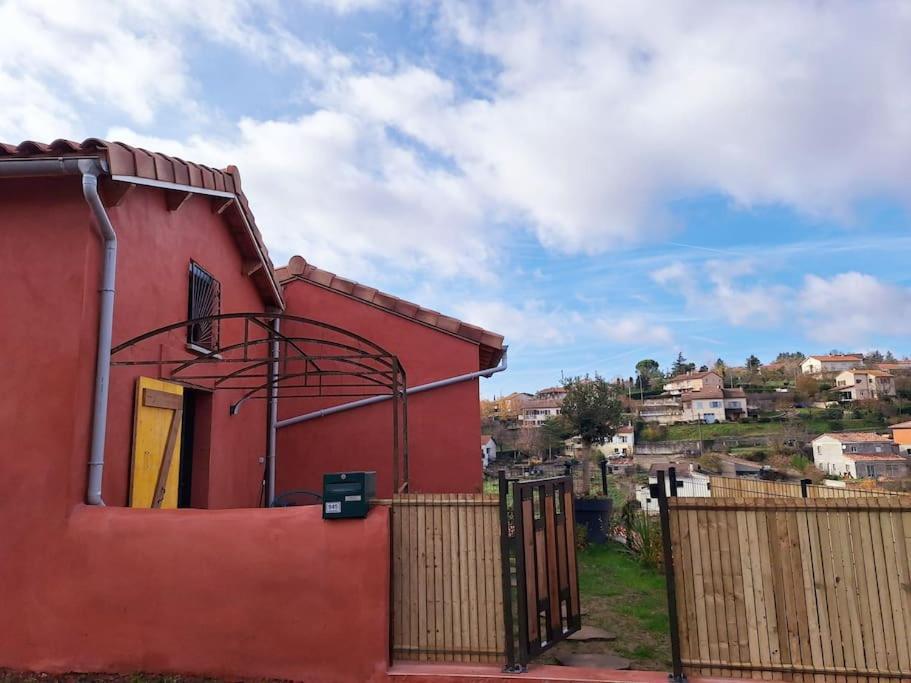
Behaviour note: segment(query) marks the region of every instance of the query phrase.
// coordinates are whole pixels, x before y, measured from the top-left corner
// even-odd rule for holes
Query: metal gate
[[[572,477],[559,477],[529,481],[511,480],[501,471],[499,480],[504,606],[504,624],[506,635],[507,671],[525,671],[530,660],[581,628],[580,602],[576,559],[573,484]]]

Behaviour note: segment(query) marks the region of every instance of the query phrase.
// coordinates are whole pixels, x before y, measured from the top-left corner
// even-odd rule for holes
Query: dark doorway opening
[[[183,417],[181,435],[181,455],[178,476],[178,508],[207,508],[209,495],[209,479],[213,399],[213,394],[209,391],[184,387]]]
[[[183,395],[183,415],[181,429],[181,438],[178,483],[178,508],[192,507],[192,487],[195,433],[196,425],[196,415],[198,392],[190,389],[185,389]]]

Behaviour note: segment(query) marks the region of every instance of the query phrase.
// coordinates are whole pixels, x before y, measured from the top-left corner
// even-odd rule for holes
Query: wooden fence
[[[501,663],[505,661],[505,640],[498,496],[477,494],[406,494],[392,499],[392,551],[393,595],[392,654],[395,659],[404,660]]]
[[[832,487],[823,485],[807,484],[805,497],[800,483],[770,481],[754,479],[711,476],[710,481],[711,498],[757,498],[770,497],[838,499],[890,497],[908,495],[876,488],[844,487]]]
[[[667,504],[681,662],[687,674],[822,683],[850,683],[880,679],[911,679],[911,499],[893,496],[876,498],[835,499],[767,498],[669,498]]]
[[[775,497],[802,497],[800,483],[777,482],[754,479],[721,477],[717,476],[710,476],[710,483],[711,498],[752,498]]]

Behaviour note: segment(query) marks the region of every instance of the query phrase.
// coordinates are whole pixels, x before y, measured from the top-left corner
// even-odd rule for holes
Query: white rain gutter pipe
[[[319,418],[346,411],[390,400],[392,395],[375,396],[319,410],[275,422],[277,428],[282,428]],[[489,378],[494,374],[505,371],[508,367],[507,356],[508,347],[504,347],[500,363],[494,368],[484,370],[456,376],[409,388],[405,391],[408,396],[472,380],[481,377]]]
[[[25,177],[81,174],[83,195],[94,216],[104,242],[104,254],[101,278],[102,282],[99,297],[99,316],[92,429],[86,502],[90,505],[103,506],[102,489],[107,413],[115,285],[117,242],[116,234],[98,193],[98,175],[106,170],[102,161],[96,157],[58,157],[37,159],[12,159],[0,161],[0,177]]]

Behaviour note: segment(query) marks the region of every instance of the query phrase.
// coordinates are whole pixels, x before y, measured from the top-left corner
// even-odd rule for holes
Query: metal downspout
[[[100,294],[94,401],[90,457],[86,500],[89,505],[103,506],[102,489],[111,356],[117,249],[117,236],[98,193],[98,174],[101,169],[96,162],[81,163],[83,195],[92,211],[104,242],[104,256]]]
[[[280,331],[280,321],[277,317],[272,322],[273,337],[270,343],[270,354],[272,361],[269,365],[269,399],[267,405],[267,445],[266,468],[266,497],[265,506],[271,508],[274,504],[276,473],[275,464],[277,436],[278,406],[278,388],[276,384],[276,379],[279,375],[279,363],[278,359],[279,343],[277,336]]]
[[[334,414],[382,402],[391,399],[390,394],[389,395],[375,396],[315,411],[275,422],[278,429]],[[409,388],[404,393],[408,396],[483,377],[489,377],[497,373],[505,371],[508,367],[507,356],[508,347],[504,347],[503,354],[499,365],[493,368],[452,377]]]

